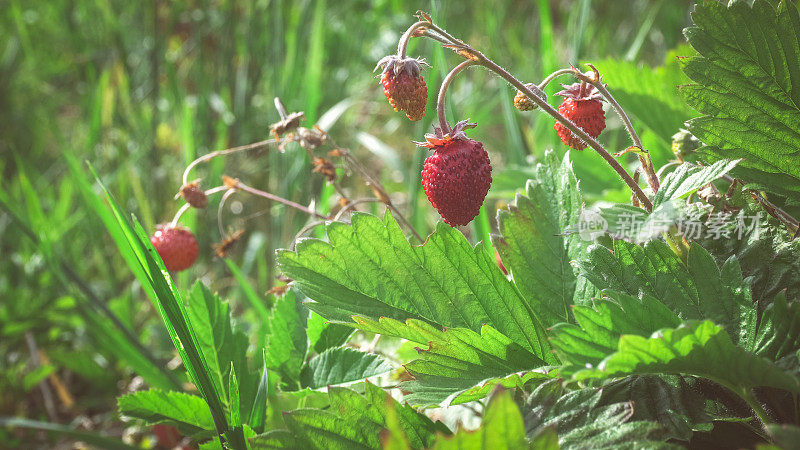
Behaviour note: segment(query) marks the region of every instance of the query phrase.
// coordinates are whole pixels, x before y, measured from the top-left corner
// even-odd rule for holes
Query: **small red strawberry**
[[[596,138],[606,126],[605,117],[601,101],[603,96],[592,85],[585,83],[576,83],[571,85],[562,85],[565,89],[555,94],[565,98],[564,102],[558,108],[559,113],[574,123],[592,137]],[[576,150],[584,150],[587,145],[581,139],[560,123],[556,122],[554,127],[563,143]]]
[[[199,184],[199,180],[196,180],[183,186],[179,194],[190,205],[195,208],[202,209],[208,205],[208,198],[202,189]]]
[[[382,68],[381,83],[384,89],[384,93],[395,111],[403,111],[410,120],[415,121],[422,119],[424,115],[428,91],[424,80],[420,73],[422,64],[428,65],[423,60],[411,58],[404,58],[394,55],[382,58],[375,69]]]
[[[164,225],[158,227],[156,231],[150,240],[152,244],[161,257],[168,271],[181,271],[187,269],[192,266],[196,259],[199,251],[197,242],[192,232],[184,227],[174,227],[171,225]]]
[[[433,150],[433,154],[425,160],[422,176],[423,188],[431,203],[437,210],[447,224],[452,226],[466,225],[477,216],[492,182],[490,161],[487,153],[480,142],[467,138],[463,130],[477,126],[463,121],[456,124],[450,132],[444,133],[440,128],[434,128],[435,133],[426,135],[426,142],[416,144]]]

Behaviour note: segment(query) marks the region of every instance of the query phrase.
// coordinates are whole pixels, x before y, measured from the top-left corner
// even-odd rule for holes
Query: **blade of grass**
[[[114,450],[137,450],[140,448],[129,445],[119,440],[101,435],[97,433],[77,430],[69,426],[53,423],[31,420],[23,418],[10,417],[0,417],[0,426],[23,428],[52,432],[73,438],[99,448]]]
[[[152,301],[162,319],[190,377],[209,406],[219,436],[222,441],[229,428],[227,422],[222,400],[224,396],[223,387],[215,385],[210,374],[210,370],[201,354],[192,328],[178,290],[138,221],[132,218],[132,224],[123,214],[110,193],[102,183],[93,168],[89,167],[104,193],[109,206],[116,222],[115,226],[118,234],[125,236],[125,242],[117,242],[121,252],[133,254],[139,269],[132,267],[134,271],[144,275],[139,282],[149,287],[145,290],[153,293]]]

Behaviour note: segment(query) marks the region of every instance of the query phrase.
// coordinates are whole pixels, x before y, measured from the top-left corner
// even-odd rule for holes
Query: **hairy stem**
[[[628,172],[608,153],[603,146],[579,127],[567,119],[545,101],[534,94],[532,90],[527,87],[520,81],[504,69],[480,53],[475,52],[479,55],[479,64],[483,65],[499,75],[520,91],[522,91],[530,100],[534,102],[544,111],[550,115],[594,149],[620,176],[648,211],[652,211],[652,203]]]
[[[445,100],[448,87],[457,74],[465,68],[477,63],[471,60],[468,60],[461,63],[451,70],[443,80],[438,94],[437,103],[437,114],[440,126],[444,134],[450,131],[450,127],[446,120],[445,109]]]
[[[573,74],[573,69],[559,69],[546,77],[542,82],[538,84],[539,89],[542,90],[554,79],[559,76],[567,74]]]
[[[314,217],[328,220],[332,219],[330,217],[312,210],[302,205],[287,199],[278,196],[246,185],[237,180],[230,186],[232,189],[239,190],[274,201],[298,210]]]
[[[634,145],[640,149],[644,150],[641,140],[634,128],[630,119],[627,114],[610,92],[603,84],[600,80],[598,76],[594,78],[588,77],[576,69],[573,70],[576,77],[582,81],[592,84],[603,96],[614,109],[620,117]],[[647,178],[648,183],[654,195],[659,190],[660,186],[659,181],[654,169],[649,153],[637,155]],[[590,64],[589,66],[597,73],[597,69]]]
[[[619,175],[637,197],[647,211],[652,211],[652,203],[632,177],[608,152],[603,146],[579,127],[567,119],[545,101],[535,95],[533,91],[503,68],[480,52],[452,36],[442,29],[431,22],[424,22],[426,26],[450,42],[446,45],[471,62],[481,65],[496,73],[518,90],[522,92],[533,102],[595,150]],[[458,66],[452,73],[457,72]],[[440,114],[440,123],[442,114]]]
[[[398,43],[398,56],[402,59],[406,58],[407,45],[414,33],[419,29],[427,26],[430,24],[426,21],[418,21],[409,27],[405,33],[403,34]]]
[[[188,184],[189,175],[192,169],[200,163],[208,161],[215,157],[243,151],[256,150],[277,144],[276,140],[272,139],[265,140],[241,146],[211,152],[196,159],[189,164],[184,171],[182,180],[184,186]]]

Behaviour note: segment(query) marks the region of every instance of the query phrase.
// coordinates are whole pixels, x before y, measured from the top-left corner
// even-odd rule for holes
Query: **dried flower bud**
[[[238,230],[225,237],[220,244],[214,244],[214,248],[216,256],[220,258],[225,258],[236,243],[242,236],[245,230]]]
[[[298,128],[301,121],[306,119],[303,112],[292,112],[280,121],[270,125],[270,131],[275,137],[277,141],[280,137],[280,136],[288,132],[291,132]]]
[[[188,204],[195,208],[202,209],[208,205],[208,199],[205,193],[201,188],[199,184],[199,179],[185,185],[181,189],[180,194]]]
[[[285,294],[288,290],[290,286],[288,284],[284,284],[284,285],[275,286],[271,288],[267,291],[267,293],[275,296],[281,296]]]
[[[330,182],[334,182],[337,178],[336,169],[334,165],[328,160],[324,158],[319,157],[315,157],[313,161],[314,168],[312,172],[318,173],[322,175]]]
[[[239,180],[228,176],[227,175],[223,175],[222,177],[222,181],[224,185],[230,189],[236,189],[238,188]]]

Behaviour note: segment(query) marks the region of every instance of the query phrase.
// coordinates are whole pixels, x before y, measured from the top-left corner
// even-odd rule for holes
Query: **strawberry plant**
[[[145,358],[135,369],[147,387],[118,397],[118,413],[126,420],[157,427],[162,441],[205,449],[308,448],[374,449],[449,448],[794,448],[800,437],[800,231],[796,215],[800,206],[800,9],[791,1],[706,0],[694,7],[687,42],[673,67],[658,71],[613,61],[556,70],[537,83],[525,83],[482,51],[448,32],[423,11],[399,39],[397,54],[379,59],[380,86],[393,109],[415,122],[424,118],[429,91],[421,72],[425,59],[408,57],[409,43],[428,40],[454,52],[455,64],[444,58],[430,58],[444,75],[436,100],[436,127],[415,145],[427,151],[418,182],[441,219],[427,236],[402,210],[403,193],[388,189],[366,163],[299,112],[291,112],[275,97],[279,119],[265,140],[200,156],[186,165],[176,197],[184,202],[170,223],[158,227],[151,237],[135,216],[129,216],[94,174],[104,194],[98,198],[75,160],[69,159],[73,181],[105,227],[158,315],[178,356],[166,372]],[[484,215],[497,184],[514,177],[498,163],[496,149],[468,136],[479,123],[447,120],[448,90],[470,68],[487,70],[513,87],[502,100],[522,112],[542,116],[559,145],[519,171],[525,179],[489,222]],[[234,194],[266,201],[309,219],[275,256],[280,276],[272,304],[265,303],[229,255],[247,230],[224,226],[233,222],[224,206]],[[220,185],[204,188],[208,181],[189,176],[211,160],[267,150],[277,153],[293,148],[305,153],[306,169],[338,195],[338,207],[329,210],[251,186],[244,174],[222,175]],[[195,268],[199,253],[196,235],[180,222],[192,207],[201,216],[216,213],[219,243],[215,247],[244,293],[251,314],[241,321]],[[587,194],[584,185],[610,178],[618,195]],[[558,78],[569,78],[555,108],[546,92]],[[575,163],[592,151],[598,157],[592,173]],[[613,127],[624,130],[626,142],[603,140]],[[382,215],[357,210],[366,204],[384,205]],[[181,289],[175,276],[196,278],[190,289]],[[359,196],[352,181],[367,186],[374,197]],[[37,427],[32,422],[5,420],[5,425]],[[656,152],[671,147],[674,159]]]

